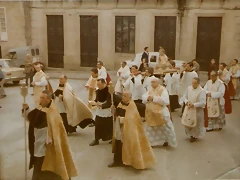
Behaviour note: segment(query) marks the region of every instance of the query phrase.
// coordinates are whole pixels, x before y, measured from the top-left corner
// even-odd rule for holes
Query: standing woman
[[[210,78],[210,73],[213,71],[217,71],[218,69],[218,67],[216,63],[215,59],[211,59],[211,62],[208,69],[208,81]]]

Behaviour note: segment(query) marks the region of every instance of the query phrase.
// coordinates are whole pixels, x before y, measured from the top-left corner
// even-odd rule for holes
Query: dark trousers
[[[62,178],[58,175],[52,172],[48,171],[41,171],[42,166],[44,159],[44,157],[35,157],[34,162],[34,166],[32,180],[62,180]]]
[[[187,104],[183,103],[182,110],[182,114],[183,114],[185,107],[185,105]]]
[[[121,140],[115,140],[115,146],[114,159],[114,163],[118,164],[122,164],[123,163],[122,158],[122,144]]]
[[[76,129],[77,127],[70,126],[68,123],[67,118],[67,114],[65,113],[60,113],[60,114],[62,118],[65,129],[67,133],[71,133],[76,132]]]
[[[30,79],[30,85],[33,81],[34,72],[32,70],[30,73],[26,73],[25,80],[26,78],[26,85],[28,85],[28,79]]]

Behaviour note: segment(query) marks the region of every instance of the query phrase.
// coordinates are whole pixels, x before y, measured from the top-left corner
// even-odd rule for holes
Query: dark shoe
[[[210,132],[214,130],[212,129],[208,130],[206,130],[206,132]]]
[[[221,129],[223,128],[219,128],[219,131],[223,130]]]
[[[179,116],[182,117],[184,115],[182,114]]]
[[[96,126],[92,123],[88,125],[90,126],[88,127],[92,127]]]
[[[30,94],[33,96],[35,94]]]
[[[0,106],[1,109],[3,107],[1,106]]]
[[[168,146],[168,142],[165,142],[163,145],[163,147],[167,147]]]
[[[112,144],[112,140],[108,143],[111,144]]]
[[[195,142],[197,139],[198,138],[191,137],[190,142],[191,143]]]
[[[116,163],[114,162],[108,165],[109,168],[115,167],[119,167],[124,165],[120,163]]]
[[[95,140],[93,142],[88,145],[91,146],[99,145],[99,141]]]

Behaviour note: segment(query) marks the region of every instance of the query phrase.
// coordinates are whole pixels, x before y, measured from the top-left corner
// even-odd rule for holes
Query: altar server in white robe
[[[200,79],[198,78],[193,78],[192,82],[192,86],[189,86],[183,97],[179,100],[181,104],[185,103],[186,104],[182,118],[182,123],[185,127],[185,132],[188,137],[190,137],[190,142],[192,143],[196,141],[199,138],[203,137],[206,131],[205,127],[204,126],[204,110],[206,103],[206,94],[204,90],[200,85]]]
[[[122,94],[123,88],[122,90],[122,85],[130,76],[130,68],[128,67],[126,62],[125,61],[121,63],[121,67],[117,72],[117,76],[119,77],[115,86],[115,94]]]
[[[129,89],[132,94],[132,99],[133,99],[135,103],[142,103],[143,88],[142,87],[142,75],[139,73],[138,68],[136,65],[133,65],[131,69],[131,73],[129,78],[123,83],[123,86],[124,90],[128,90]]]
[[[178,98],[180,83],[180,73],[176,72],[172,73],[167,73],[164,78],[165,86],[166,84],[166,89],[168,90],[170,101],[170,106],[172,113],[175,109],[179,108]],[[175,65],[172,66],[175,67]]]
[[[142,98],[144,103],[146,104],[145,116],[146,124],[146,134],[151,144],[151,146],[166,146],[171,145],[169,146],[175,147],[177,146],[176,135],[175,133],[173,124],[170,118],[170,113],[167,107],[168,104],[169,106],[169,96],[167,91],[164,87],[160,85],[159,80],[158,78],[153,78],[151,84],[152,82],[152,88],[145,93]]]
[[[225,111],[224,107],[225,103],[224,95],[225,91],[225,86],[223,82],[218,78],[218,75],[216,71],[212,71],[210,74],[211,79],[207,81],[206,86],[205,84],[204,89],[207,95],[207,110],[208,124],[207,131],[217,130],[221,130],[226,124],[225,117]]]
[[[98,73],[98,77],[100,77],[104,79],[106,82],[107,76],[107,71],[105,67],[103,66],[103,62],[102,61],[98,61],[97,63]]]
[[[193,72],[193,63],[191,62],[189,63],[187,63],[185,71],[184,70],[183,75],[180,81],[179,96],[180,99],[186,91],[188,87],[192,85],[192,79],[199,76],[197,74],[194,70]],[[183,103],[182,108],[182,114],[185,107],[185,103]]]
[[[148,91],[148,90],[152,88],[151,81],[156,77],[152,74],[154,73],[154,68],[150,67],[148,67],[145,72],[145,75],[143,79],[142,78],[143,89],[144,93]]]
[[[219,67],[219,71],[221,75],[219,75],[220,81],[221,79],[224,83],[228,84],[230,80],[230,75],[228,70],[227,69],[227,65],[224,63],[220,63]]]

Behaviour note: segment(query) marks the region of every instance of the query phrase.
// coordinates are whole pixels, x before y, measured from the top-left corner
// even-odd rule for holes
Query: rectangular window
[[[120,53],[135,53],[135,16],[116,16],[115,19],[115,52]]]
[[[6,15],[6,11],[4,7],[0,7],[0,41],[7,41],[8,39],[7,30]]]

